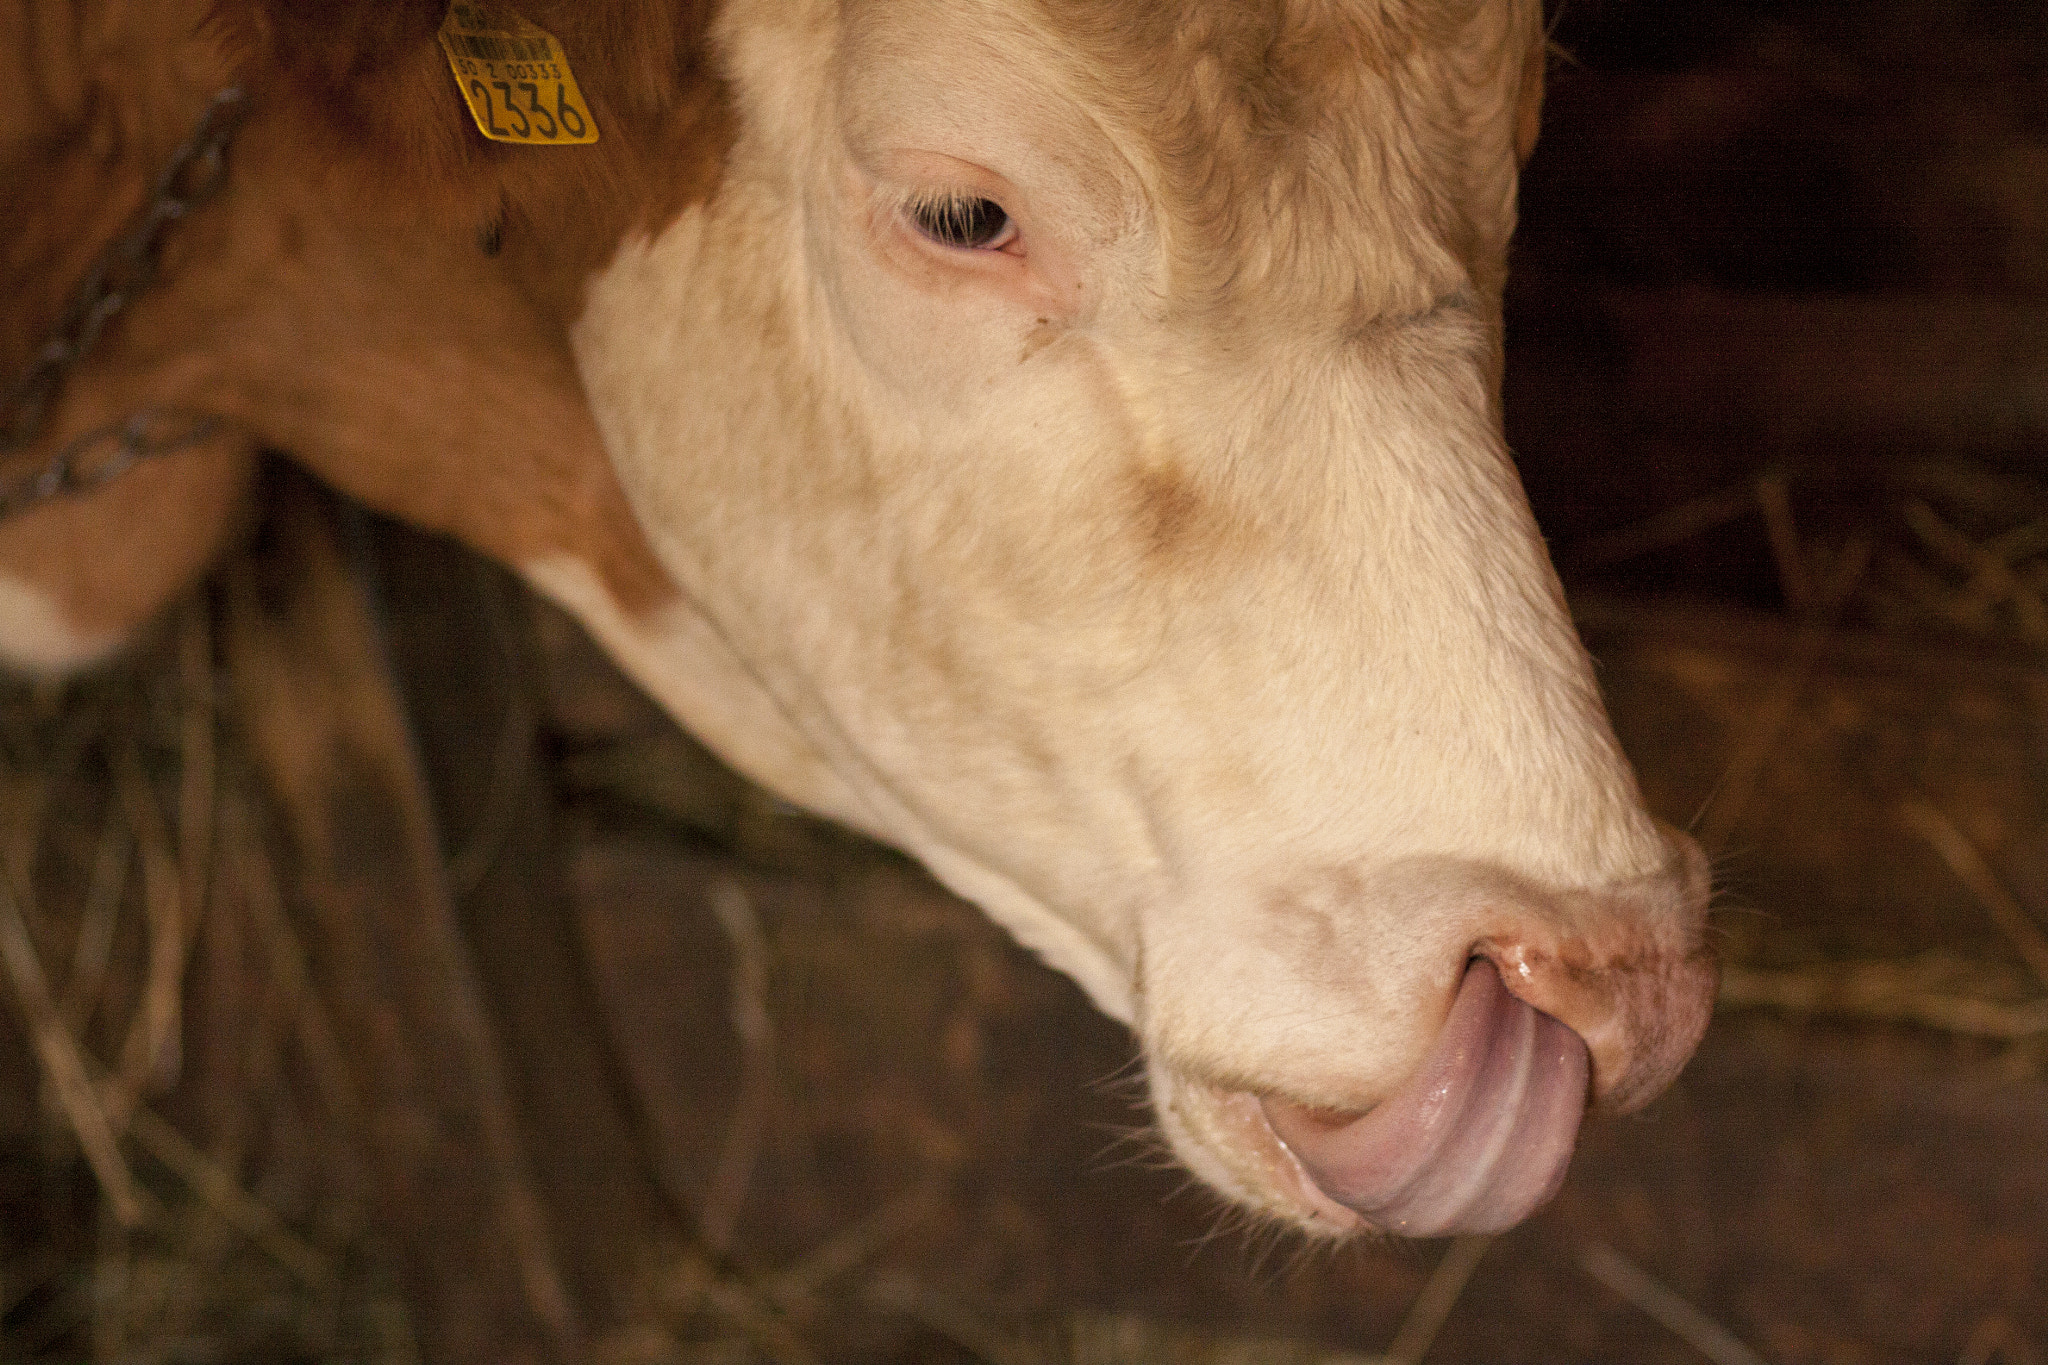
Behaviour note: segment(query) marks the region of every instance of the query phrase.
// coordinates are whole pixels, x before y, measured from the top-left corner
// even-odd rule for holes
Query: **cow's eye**
[[[1012,222],[1006,211],[992,199],[968,196],[947,196],[913,203],[910,209],[911,218],[920,232],[939,244],[960,248],[987,249],[1001,245],[1012,232]]]

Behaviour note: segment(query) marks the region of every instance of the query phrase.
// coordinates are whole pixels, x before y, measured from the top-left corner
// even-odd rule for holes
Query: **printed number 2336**
[[[588,126],[583,112],[567,98],[565,83],[555,81],[552,111],[543,103],[538,83],[525,81],[511,82],[500,80],[487,83],[478,77],[468,81],[470,91],[485,110],[488,130],[494,137],[530,138],[536,135],[551,140],[564,136],[579,138],[585,135]],[[501,104],[510,127],[500,126],[499,111]]]

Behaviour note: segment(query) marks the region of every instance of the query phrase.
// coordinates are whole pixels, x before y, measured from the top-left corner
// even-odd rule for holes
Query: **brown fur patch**
[[[0,194],[0,385],[9,385],[74,296],[85,273],[143,203],[160,166],[193,126],[213,91],[230,80],[228,69],[197,29],[196,16],[173,5],[85,7],[34,0],[0,0],[0,182],[11,190]],[[0,522],[0,573],[41,593],[81,637],[119,638],[147,619],[201,574],[232,529],[249,481],[250,455],[243,441],[225,440],[149,463],[94,496],[59,500]],[[90,364],[68,381],[48,419],[45,442],[7,458],[0,475],[10,486],[43,467],[64,435],[129,412],[156,395],[139,394],[117,413],[94,401],[94,390],[130,385],[136,376],[103,374],[118,355],[127,320],[113,322]],[[148,53],[151,59],[110,73],[104,53]]]
[[[1205,512],[1204,500],[1193,486],[1171,469],[1151,467],[1136,472],[1130,479],[1135,515],[1148,554],[1157,557],[1184,554],[1196,548]]]
[[[534,148],[489,142],[478,132],[463,105],[434,35],[446,8],[442,0],[360,0],[311,6],[289,0],[219,0],[211,18],[262,104],[291,108],[306,153],[352,195],[405,203],[422,219],[474,236],[486,224],[501,222],[512,272],[564,319],[580,307],[580,285],[629,231],[656,229],[714,191],[733,132],[728,94],[713,65],[707,39],[712,0],[521,0],[512,7],[562,42],[601,135],[596,145],[570,148]]]
[[[1029,361],[1033,356],[1058,339],[1063,333],[1063,329],[1054,325],[1047,318],[1038,318],[1026,334],[1019,356],[1019,364]]]
[[[673,596],[610,470],[568,352],[567,328],[581,310],[585,283],[629,233],[657,228],[715,190],[732,133],[729,101],[708,49],[709,0],[518,0],[518,10],[562,41],[602,135],[595,147],[527,148],[487,143],[473,126],[435,39],[443,0],[217,0],[79,10],[55,0],[19,0],[0,11],[0,42],[27,74],[0,99],[0,181],[42,187],[0,205],[0,374],[24,360],[213,90],[239,79],[251,92],[249,115],[232,148],[226,193],[177,230],[158,285],[124,315],[66,383],[42,447],[18,458],[27,467],[81,427],[154,401],[218,410],[378,509],[454,535],[513,565],[566,554],[588,563],[629,611],[646,611]],[[179,586],[209,557],[229,522],[212,500],[175,504],[167,476],[140,477],[0,533],[0,564],[109,628],[122,629]],[[38,528],[70,526],[72,549],[115,541],[114,512],[160,530],[130,547],[123,587]],[[495,223],[502,250],[486,257],[478,233]],[[87,54],[151,53],[149,62],[88,60]],[[241,489],[240,471],[212,486]]]
[[[118,638],[155,615],[166,602],[182,594],[206,571],[215,553],[237,528],[255,465],[251,450],[240,441],[222,442],[148,462],[91,497],[59,499],[9,519],[0,533],[0,576],[37,585],[49,593],[53,605],[83,636]]]

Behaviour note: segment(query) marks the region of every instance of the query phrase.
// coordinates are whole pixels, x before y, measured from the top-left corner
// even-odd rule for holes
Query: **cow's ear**
[[[315,83],[325,94],[338,93],[352,81],[416,55],[423,45],[429,47],[446,8],[446,0],[337,0],[312,5],[295,0],[218,0],[213,11],[212,22],[244,60],[270,62],[299,81]]]
[[[290,106],[305,137],[331,145],[306,145],[309,158],[370,160],[408,194],[466,201],[497,194],[488,177],[496,161],[474,131],[434,34],[450,0],[216,0],[212,23],[259,106]]]
[[[1520,79],[1515,130],[1515,147],[1518,163],[1526,164],[1533,152],[1539,135],[1545,76],[1550,52],[1550,44],[1547,30],[1539,18],[1534,35],[1526,51]]]

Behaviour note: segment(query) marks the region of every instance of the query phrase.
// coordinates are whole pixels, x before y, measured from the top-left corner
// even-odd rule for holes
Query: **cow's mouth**
[[[1413,1237],[1503,1231],[1551,1198],[1563,1180],[1587,1102],[1590,1061],[1586,1045],[1568,1027],[1507,992],[1493,964],[1480,958],[1468,965],[1452,1009],[1424,1063],[1399,1090],[1364,1115],[1329,1114],[1269,1096],[1260,1106],[1273,1131],[1302,1167],[1315,1192],[1382,1230]]]
[[[1362,1115],[1315,1110],[1280,1097],[1208,1089],[1210,1136],[1235,1148],[1240,1176],[1255,1169],[1274,1194],[1312,1225],[1337,1233],[1365,1226],[1408,1237],[1504,1231],[1545,1203],[1562,1184],[1588,1098],[1590,1059],[1586,1044],[1565,1025],[1509,993],[1492,963],[1478,958],[1468,965],[1450,1013],[1422,1064],[1398,1090]]]

